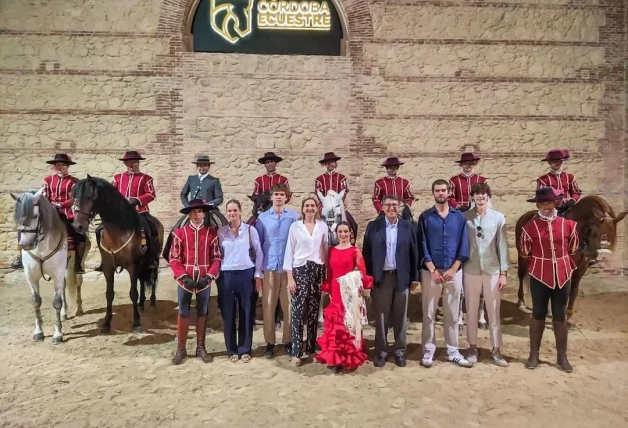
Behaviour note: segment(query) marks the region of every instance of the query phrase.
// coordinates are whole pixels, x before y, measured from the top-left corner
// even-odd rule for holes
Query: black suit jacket
[[[410,287],[411,282],[418,281],[418,250],[416,236],[415,232],[410,221],[402,219],[398,219],[397,243],[396,252],[397,284],[397,290],[402,291]],[[365,260],[367,274],[373,276],[376,284],[383,282],[383,275],[386,252],[386,218],[382,216],[370,222],[367,226],[363,243],[363,256]]]
[[[223,201],[223,195],[221,185],[219,179],[209,175],[201,182],[198,175],[193,175],[188,177],[188,178],[180,193],[181,201],[184,207],[188,206],[191,199],[202,199],[211,205],[218,207]]]

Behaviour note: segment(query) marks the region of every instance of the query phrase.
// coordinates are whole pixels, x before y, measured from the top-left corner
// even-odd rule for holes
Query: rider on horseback
[[[56,154],[53,160],[45,161],[53,166],[55,173],[44,178],[44,193],[58,213],[64,223],[68,232],[68,237],[71,237],[74,243],[75,251],[75,274],[81,274],[85,273],[82,266],[82,261],[84,253],[86,237],[82,234],[76,232],[72,226],[74,215],[72,208],[73,204],[72,193],[72,189],[78,179],[72,176],[68,172],[69,165],[75,165],[70,156],[66,154]]]
[[[410,184],[408,180],[398,176],[399,166],[405,164],[396,157],[388,157],[381,166],[385,167],[387,171],[387,176],[380,178],[374,182],[374,189],[372,198],[373,204],[379,216],[384,216],[382,200],[386,195],[395,195],[405,203],[401,216],[405,219],[411,219],[411,214],[410,207],[415,199],[410,190]]]
[[[451,207],[463,212],[468,210],[471,206],[472,199],[470,195],[471,189],[476,183],[484,183],[488,179],[474,172],[474,167],[481,158],[474,153],[470,152],[466,152],[461,154],[460,160],[456,161],[462,168],[462,172],[455,176],[451,177],[449,181],[450,193],[448,202]]]
[[[264,192],[269,192],[274,185],[279,184],[284,184],[289,190],[288,178],[276,172],[276,165],[284,159],[271,152],[266,152],[264,156],[258,159],[258,163],[265,165],[266,173],[255,178],[254,183],[254,188],[252,196],[254,198]],[[287,201],[289,203],[289,196]]]
[[[342,199],[344,201],[349,191],[347,184],[346,176],[335,171],[337,167],[337,161],[341,159],[341,157],[337,156],[332,152],[328,152],[324,154],[323,159],[319,160],[320,164],[325,166],[326,172],[315,178],[315,194],[318,195],[320,191],[324,198],[330,190],[340,194],[344,189],[344,193]],[[357,224],[349,212],[345,209],[345,214],[347,221],[351,226],[352,231],[355,236],[357,229]],[[350,241],[354,244],[356,237],[352,236]],[[320,212],[323,205],[319,202],[318,207]]]
[[[204,222],[205,226],[217,228],[222,225],[222,221],[220,224],[211,224],[216,222],[212,215],[216,213],[223,200],[223,194],[220,181],[218,178],[209,175],[210,165],[215,164],[210,159],[208,155],[198,155],[192,163],[196,165],[198,174],[189,176],[180,193],[181,202],[184,207],[188,207],[191,200],[199,199],[203,200],[210,206],[210,210],[205,217]]]
[[[114,175],[112,184],[127,200],[132,205],[145,221],[147,225],[141,228],[147,242],[146,247],[147,254],[150,254],[148,267],[153,269],[158,267],[158,254],[153,254],[158,251],[159,241],[158,230],[153,222],[153,218],[149,211],[148,204],[156,198],[156,194],[152,177],[139,171],[140,160],[145,160],[138,151],[128,151],[119,160],[123,161],[127,169],[125,172]],[[101,224],[96,230],[96,240],[100,247],[100,235],[103,228]],[[102,272],[102,264],[94,270]],[[144,233],[146,228],[148,228],[148,234]]]
[[[563,162],[571,157],[568,150],[558,149],[553,149],[548,152],[542,162],[548,162],[551,169],[548,173],[537,178],[537,189],[545,187],[552,187],[563,192],[563,197],[557,209],[558,215],[562,215],[578,201],[581,195],[581,191],[576,182],[574,175],[568,173],[563,170]]]

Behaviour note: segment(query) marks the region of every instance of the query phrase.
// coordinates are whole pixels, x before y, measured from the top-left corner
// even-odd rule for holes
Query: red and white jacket
[[[563,203],[571,199],[578,201],[582,193],[577,184],[573,175],[563,171],[557,172],[551,171],[543,176],[540,176],[537,180],[537,188],[548,187],[554,187],[555,189],[563,191]]]
[[[470,206],[472,201],[470,196],[471,188],[476,184],[486,182],[486,178],[475,173],[468,176],[462,173],[450,178],[449,182],[450,192],[448,202],[449,206],[458,209],[464,206]]]
[[[126,199],[134,198],[139,200],[140,204],[136,206],[137,213],[149,212],[148,204],[156,198],[156,194],[152,177],[146,174],[140,172],[136,173],[130,173],[128,171],[115,175],[112,184]]]
[[[530,275],[550,288],[562,288],[571,277],[576,267],[572,257],[579,249],[579,238],[576,228],[576,222],[558,216],[551,220],[544,219],[537,215],[524,225],[519,243],[521,256],[529,259],[528,268]]]
[[[51,203],[51,204],[61,206],[60,213],[68,219],[71,220],[75,217],[72,208],[73,205],[72,190],[78,179],[68,174],[61,176],[54,174],[43,178],[44,188],[44,193]]]
[[[328,191],[333,191],[339,194],[342,190],[346,190],[343,196],[343,201],[345,200],[347,195],[349,191],[347,184],[346,176],[340,173],[334,171],[331,173],[326,172],[316,177],[315,182],[315,195],[317,192],[321,192],[323,196],[326,196]],[[319,202],[319,209],[323,207]]]
[[[254,186],[253,197],[254,197],[266,191],[270,191],[273,186],[277,184],[284,184],[289,188],[288,178],[277,173],[269,174],[268,173],[257,177],[254,181]]]
[[[169,264],[171,268],[179,286],[191,293],[196,293],[202,291],[210,286],[210,283],[204,289],[190,289],[185,287],[181,282],[181,278],[186,275],[196,281],[208,275],[216,279],[219,274],[221,262],[221,253],[216,229],[206,227],[202,224],[198,227],[189,222],[187,225],[174,231],[172,245],[169,256]]]
[[[382,211],[382,199],[388,195],[394,195],[403,200],[409,208],[415,199],[410,190],[410,184],[408,180],[397,176],[393,178],[386,176],[375,181],[372,199],[374,207],[378,213]]]

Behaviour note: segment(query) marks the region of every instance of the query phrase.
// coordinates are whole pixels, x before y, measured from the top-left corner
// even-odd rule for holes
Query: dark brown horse
[[[107,301],[106,315],[101,330],[102,334],[111,332],[112,308],[114,293],[114,274],[118,266],[128,271],[131,283],[130,292],[134,312],[133,323],[133,331],[138,333],[142,331],[140,321],[139,309],[144,307],[146,286],[152,288],[151,306],[155,306],[156,298],[155,293],[158,274],[158,268],[149,268],[150,259],[158,260],[163,242],[163,225],[152,216],[153,227],[158,229],[159,243],[150,243],[154,246],[152,251],[142,251],[141,232],[143,227],[146,235],[150,236],[147,220],[136,212],[135,208],[106,180],[89,176],[85,179],[78,181],[73,188],[75,218],[72,226],[79,232],[87,233],[90,220],[99,213],[104,228],[101,236],[100,247],[102,262],[102,271],[106,279],[107,285],[106,295]],[[138,279],[140,283],[140,291],[138,294]]]
[[[574,305],[578,294],[580,281],[586,272],[590,260],[595,259],[604,254],[610,254],[615,249],[617,237],[616,224],[626,216],[627,212],[623,212],[616,216],[608,203],[601,196],[585,196],[572,208],[564,214],[565,218],[576,221],[580,242],[580,249],[573,258],[577,267],[572,276],[570,293],[567,311],[567,320],[569,324],[573,324],[572,316],[574,312]],[[519,309],[525,309],[523,281],[528,271],[528,260],[520,256],[520,240],[523,226],[535,216],[538,211],[530,211],[520,217],[516,224],[516,244],[518,255],[518,275],[519,279],[518,300]]]

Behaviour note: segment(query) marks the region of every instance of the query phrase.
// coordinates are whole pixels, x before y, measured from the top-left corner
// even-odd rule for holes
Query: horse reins
[[[59,242],[55,248],[50,254],[43,258],[36,257],[30,250],[25,250],[29,256],[39,263],[40,271],[43,279],[47,282],[51,282],[51,277],[46,278],[43,269],[43,264],[48,260],[54,256],[61,248],[64,240],[64,234],[62,234]]]

